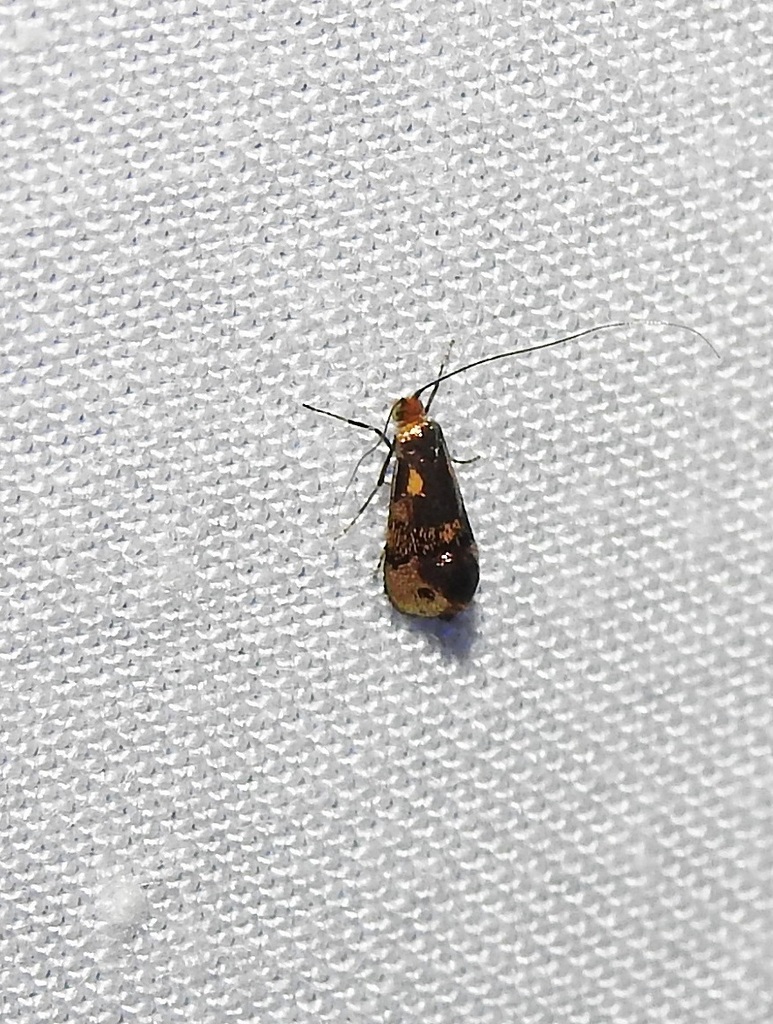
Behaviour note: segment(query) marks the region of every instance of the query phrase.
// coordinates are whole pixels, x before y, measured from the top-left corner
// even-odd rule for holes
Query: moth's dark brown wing
[[[427,421],[418,428],[413,428],[407,440],[398,442],[395,449],[396,463],[393,477],[384,560],[385,590],[395,607],[408,614],[430,617],[451,617],[468,605],[477,587],[479,577],[476,545],[441,430],[433,421]]]
[[[395,555],[420,553],[437,545],[439,537],[448,544],[451,525],[455,524],[454,534],[457,544],[473,544],[474,539],[467,514],[441,429],[435,422],[427,421],[409,441],[395,445],[395,466],[392,481],[388,525],[387,549],[396,547]]]

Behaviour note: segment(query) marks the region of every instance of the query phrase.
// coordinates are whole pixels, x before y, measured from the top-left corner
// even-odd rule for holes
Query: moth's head
[[[400,428],[419,422],[426,420],[426,411],[422,402],[417,397],[411,396],[412,397],[403,398],[394,403],[391,412],[391,418],[399,429]]]

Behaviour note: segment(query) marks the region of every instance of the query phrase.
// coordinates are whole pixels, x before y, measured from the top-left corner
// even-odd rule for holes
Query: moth
[[[476,367],[557,346],[597,333],[637,325],[655,325],[686,330],[704,340],[719,359],[718,351],[699,330],[659,319],[610,322],[582,330],[558,339],[482,358],[445,373],[443,364],[437,377],[393,404],[384,429],[303,403],[303,408],[376,433],[379,441],[365,455],[383,443],[388,449],[377,483],[347,529],[359,519],[385,480],[389,466],[394,463],[383,559],[384,590],[394,608],[407,615],[448,620],[469,607],[478,586],[480,576],[477,546],[440,424],[428,416],[440,384]],[[386,433],[390,423],[395,428],[391,440]],[[429,390],[426,404],[421,398]]]

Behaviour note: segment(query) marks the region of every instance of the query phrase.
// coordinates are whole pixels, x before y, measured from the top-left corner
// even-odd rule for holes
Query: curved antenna
[[[380,442],[391,445],[385,431],[364,422],[349,418],[331,411],[318,408],[306,403],[301,403],[302,407],[319,414],[327,416],[350,425],[369,430],[376,433],[379,437]]]
[[[429,412],[433,401],[437,393],[440,381],[442,381],[446,366],[450,358],[453,347],[456,340],[452,338],[450,341],[444,357],[439,369],[437,382],[434,383],[432,392],[429,398],[425,404],[425,412]]]
[[[385,481],[386,473],[394,451],[394,442],[390,441],[386,433],[391,419],[391,410],[383,429],[374,426],[336,413],[313,406],[307,403],[301,403],[303,407],[316,413],[324,415],[347,424],[374,432],[378,436],[378,440],[359,459],[344,490],[344,495],[351,485],[362,462],[383,443],[387,445],[388,451],[383,464],[376,484],[354,517],[342,532],[341,536],[348,532],[365,511]]]
[[[355,516],[343,530],[341,536],[345,535],[356,523],[366,510],[384,482],[389,465],[393,456],[394,448],[393,441],[390,445],[390,449],[385,458],[376,484],[371,491],[365,501],[358,510]]]
[[[482,358],[449,372],[440,374],[437,378],[423,385],[413,393],[413,398],[420,398],[421,394],[431,388],[435,389],[432,395],[433,399],[439,384],[474,367],[519,355],[523,355],[564,344],[598,332],[642,325],[669,327],[686,331],[702,339],[709,347],[717,358],[721,359],[719,352],[707,337],[696,329],[683,324],[663,320],[643,319],[611,322],[584,329],[554,340]]]

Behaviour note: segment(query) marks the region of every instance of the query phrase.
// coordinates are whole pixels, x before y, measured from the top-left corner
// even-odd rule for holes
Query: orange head
[[[403,428],[412,424],[426,420],[426,412],[423,404],[417,397],[413,396],[400,399],[392,406],[391,416],[398,428]]]

